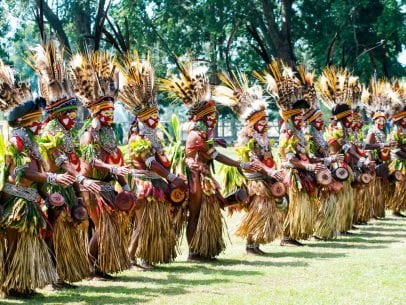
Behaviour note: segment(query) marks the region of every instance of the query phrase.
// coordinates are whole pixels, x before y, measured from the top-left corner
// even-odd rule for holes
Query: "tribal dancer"
[[[365,144],[374,144],[378,147],[368,152],[369,161],[375,161],[376,167],[376,173],[374,181],[371,184],[372,197],[370,199],[372,202],[372,217],[379,218],[385,218],[385,204],[390,202],[391,193],[390,188],[391,186],[388,181],[389,175],[388,165],[390,162],[390,152],[388,140],[387,125],[387,120],[389,116],[388,112],[391,98],[395,94],[391,89],[390,83],[379,79],[376,83],[372,78],[370,88],[371,93],[367,101],[367,109],[373,121],[373,125],[369,129]]]
[[[372,211],[371,196],[373,196],[373,183],[369,183],[371,184],[365,185],[357,184],[358,187],[354,189],[354,206],[353,223],[359,225],[366,224],[372,216]],[[352,132],[349,137],[351,143],[356,147],[357,151],[364,151],[366,145],[364,141],[365,137],[363,128],[364,124],[363,115],[366,108],[361,104],[356,104],[356,106],[353,106],[352,124],[351,128]],[[363,90],[361,100],[364,100],[369,93],[365,90]]]
[[[0,102],[2,111],[12,109],[8,116],[8,122],[12,129],[9,141],[3,158],[1,184],[1,201],[2,215],[0,226],[5,231],[6,249],[2,283],[2,289],[7,295],[18,296],[26,296],[35,293],[35,289],[57,282],[57,274],[48,249],[43,237],[46,227],[46,217],[41,209],[48,197],[41,189],[41,185],[46,182],[63,186],[71,185],[75,180],[74,176],[66,174],[57,174],[44,171],[39,148],[36,142],[36,137],[41,127],[42,108],[44,104],[42,99],[38,98],[33,101],[31,91],[27,84],[15,82],[11,69],[0,62]]]
[[[265,99],[262,95],[262,89],[258,86],[249,87],[245,74],[241,74],[240,80],[235,76],[233,81],[229,76],[223,74],[219,76],[223,83],[223,86],[216,86],[213,98],[222,105],[226,105],[232,108],[243,124],[243,129],[239,135],[238,147],[236,150],[242,162],[253,162],[260,167],[260,171],[252,173],[243,170],[246,180],[249,198],[245,206],[247,211],[238,228],[236,234],[246,239],[246,250],[248,254],[260,255],[265,253],[259,247],[259,245],[269,243],[281,235],[282,231],[281,215],[276,204],[283,200],[283,193],[277,197],[273,194],[271,186],[275,184],[275,182],[283,180],[281,172],[276,169],[276,164],[272,156],[271,145],[267,135],[267,130],[268,126],[266,108],[267,105]],[[236,181],[228,181],[231,185]]]
[[[406,210],[406,134],[406,82],[395,82],[393,88],[398,96],[391,99],[390,108],[391,118],[393,129],[389,138],[397,143],[397,147],[391,150],[391,158],[392,160],[389,167],[390,175],[395,184],[395,190],[391,199],[391,203],[389,206],[393,211],[393,215],[400,217],[406,217],[406,216],[400,212]]]
[[[161,140],[157,134],[157,126],[159,122],[159,111],[155,89],[155,75],[149,59],[140,60],[136,52],[133,56],[127,56],[119,67],[124,80],[119,96],[128,110],[136,116],[129,135],[128,152],[131,166],[135,168],[132,172],[131,188],[137,193],[136,226],[131,238],[129,250],[131,260],[138,258],[142,260],[141,267],[151,268],[152,264],[163,263],[168,263],[174,260],[176,256],[176,237],[171,218],[170,190],[174,188],[181,188],[185,194],[187,188],[184,180],[170,172],[171,163],[165,154]]]
[[[337,231],[339,212],[339,207],[337,204],[337,193],[340,192],[343,186],[342,183],[333,178],[329,169],[326,169],[317,174],[317,194],[318,204],[315,208],[314,229],[314,234],[315,238],[324,240],[336,237]],[[304,73],[303,69],[299,68],[301,78],[307,80],[308,85],[309,97],[313,100],[312,105],[303,115],[306,125],[305,133],[306,137],[307,147],[310,159],[314,162],[322,162],[327,168],[331,168],[331,164],[337,162],[342,162],[344,157],[342,154],[330,156],[327,142],[324,138],[324,126],[323,115],[318,105],[315,91],[312,80],[312,75]]]
[[[359,100],[361,95],[361,87],[357,77],[352,76],[345,70],[338,70],[334,67],[324,68],[323,74],[319,80],[318,87],[322,101],[332,112],[332,121],[326,133],[326,139],[328,142],[330,153],[334,155],[343,153],[345,156],[345,162],[338,164],[338,168],[335,172],[335,177],[344,181],[344,187],[337,197],[337,203],[340,207],[340,214],[338,224],[338,229],[341,234],[352,234],[348,231],[353,228],[354,195],[354,191],[351,185],[353,179],[360,183],[368,183],[367,179],[369,176],[366,172],[373,163],[366,158],[366,153],[351,143],[350,138],[352,132],[353,116],[351,105]],[[338,176],[337,173],[344,173]],[[349,169],[348,165],[352,166]]]
[[[275,60],[270,64],[269,69],[272,74],[267,74],[260,80],[267,82],[268,90],[275,99],[281,115],[283,122],[280,133],[279,152],[282,163],[282,167],[287,171],[286,182],[289,186],[288,197],[289,195],[289,205],[285,216],[283,238],[281,242],[281,246],[303,246],[298,240],[303,239],[308,239],[313,233],[314,223],[313,225],[316,193],[316,188],[314,174],[319,171],[325,169],[325,165],[321,163],[311,163],[310,157],[306,149],[307,147],[305,136],[302,129],[303,125],[303,111],[311,106],[313,101],[307,89],[308,84],[302,82],[289,67],[284,66],[283,63]]]
[[[128,168],[124,166],[124,158],[117,144],[116,136],[113,127],[114,105],[115,97],[118,91],[118,75],[111,61],[112,59],[108,53],[102,52],[96,52],[87,57],[76,54],[71,62],[74,79],[74,86],[76,94],[90,113],[90,118],[85,122],[80,140],[82,148],[82,174],[77,177],[78,182],[82,184],[83,198],[90,217],[94,225],[95,231],[89,243],[89,253],[96,269],[96,277],[111,278],[108,274],[126,270],[129,266],[129,260],[127,248],[127,239],[125,235],[126,218],[121,211],[129,208],[128,206],[122,207],[116,199],[114,184],[118,181],[124,192],[130,193],[130,188],[124,178],[130,172]],[[124,203],[126,206],[131,199],[131,194]]]
[[[46,169],[58,173],[68,173],[74,177],[80,173],[80,162],[76,140],[72,130],[75,124],[76,112],[78,104],[76,99],[72,94],[72,87],[62,58],[63,54],[58,53],[55,45],[52,41],[45,46],[37,46],[32,54],[33,66],[38,74],[40,92],[47,102],[46,112],[48,116],[44,124],[39,143]],[[87,254],[88,228],[87,214],[82,202],[78,185],[65,187],[47,182],[45,191],[51,195],[47,205],[48,220],[50,224],[49,235],[47,242],[55,258],[58,275],[60,280],[55,288],[70,287],[63,281],[76,282],[90,275],[91,267]]]
[[[214,148],[214,144],[222,141],[214,138],[215,127],[217,122],[216,113],[216,107],[214,101],[210,99],[211,95],[210,85],[205,73],[201,67],[192,67],[191,62],[185,65],[181,65],[180,78],[174,76],[169,79],[162,80],[162,89],[168,92],[175,98],[179,98],[189,109],[191,123],[187,131],[186,152],[187,175],[189,186],[189,215],[187,229],[187,239],[189,247],[189,260],[203,261],[213,259],[225,249],[223,221],[220,209],[224,200],[220,193],[219,186],[213,177],[210,168],[215,160],[230,166],[254,170],[258,169],[253,164],[234,161],[219,152]]]

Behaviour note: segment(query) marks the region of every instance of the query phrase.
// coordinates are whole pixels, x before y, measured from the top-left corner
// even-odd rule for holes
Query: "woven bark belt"
[[[8,183],[5,183],[3,190],[3,192],[7,193],[7,194],[25,199],[29,201],[34,202],[36,201],[39,195],[37,189],[32,188],[28,187],[18,186]]]

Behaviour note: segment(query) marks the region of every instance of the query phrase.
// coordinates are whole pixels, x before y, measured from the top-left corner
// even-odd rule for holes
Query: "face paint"
[[[147,118],[148,119],[144,121],[146,125],[153,129],[155,129],[157,126],[159,122],[159,115],[156,113],[153,114]]]
[[[102,125],[106,126],[110,126],[114,119],[114,108],[111,108],[104,110],[99,113],[98,116],[99,119]]]
[[[60,117],[59,120],[61,123],[65,128],[65,129],[69,130],[74,127],[74,126],[76,122],[76,112],[74,111],[70,111],[72,112],[69,112]]]
[[[385,118],[381,117],[380,117],[376,119],[375,122],[376,127],[381,130],[384,129],[386,121]]]
[[[343,119],[344,125],[346,128],[350,128],[352,127],[353,117],[351,113],[350,115],[349,115]]]
[[[401,124],[402,128],[406,128],[406,118],[402,118],[400,121],[400,126]]]
[[[261,119],[261,120],[256,123],[255,122],[254,128],[256,131],[262,134],[266,132],[267,131],[268,123],[267,125],[267,120],[265,119]]]
[[[40,132],[42,125],[40,122],[35,122],[31,125],[27,127],[32,131],[32,132],[34,135],[38,135],[39,131]]]
[[[214,111],[213,113],[206,116],[205,117],[204,121],[207,127],[211,129],[213,129],[216,125],[217,121],[216,114]]]
[[[324,125],[324,120],[323,122],[322,118],[318,117],[320,118],[315,119],[314,124],[314,128],[315,126],[316,130],[321,131],[323,129]]]
[[[300,130],[302,128],[303,124],[302,116],[300,115],[296,115],[294,118],[293,123],[296,129]]]

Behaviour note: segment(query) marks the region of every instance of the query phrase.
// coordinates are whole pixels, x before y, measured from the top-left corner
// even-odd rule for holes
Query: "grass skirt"
[[[385,196],[384,191],[385,187],[384,187],[382,179],[381,179],[377,177],[369,184],[371,184],[370,188],[372,189],[372,195],[370,199],[372,203],[372,209],[373,217],[378,217],[382,218],[385,217]]]
[[[371,182],[371,186],[357,189],[354,190],[354,212],[353,221],[355,224],[364,223],[368,222],[371,219],[372,215],[372,209],[371,198],[373,195],[373,189],[372,184]]]
[[[338,230],[341,233],[348,231],[352,228],[353,219],[354,201],[354,190],[351,185],[350,181],[345,181],[343,189],[337,194],[337,203],[339,206]]]
[[[319,199],[320,201],[318,206],[315,210],[314,231],[314,235],[322,239],[331,239],[336,237],[337,233],[338,222],[339,212],[340,211],[337,199],[337,194],[331,193],[324,194],[321,192],[319,192]]]
[[[223,228],[224,226],[219,201],[216,194],[209,195],[203,191],[202,195],[202,199],[199,217],[197,227],[189,246],[190,252],[197,253],[207,258],[215,257],[225,250],[225,244],[223,236]]]
[[[126,242],[128,239],[123,237],[123,229],[120,225],[119,221],[119,217],[120,212],[108,210],[102,205],[100,205],[100,219],[98,227],[99,236],[98,245],[98,262],[97,262],[99,270],[106,273],[114,273],[122,271],[129,268],[130,263],[129,262],[129,256]]]
[[[56,266],[58,275],[61,280],[69,282],[76,282],[90,275],[92,270],[87,251],[88,245],[88,222],[85,221],[80,224],[73,223],[72,218],[67,215],[66,212],[62,212],[58,217],[53,232],[53,242],[56,259]]]
[[[150,195],[146,200],[147,200],[141,219],[137,225],[134,236],[134,244],[131,248],[135,248],[135,257],[142,259],[148,263],[152,264],[172,262],[176,257],[176,236],[173,227],[170,215],[169,204],[158,200]]]
[[[245,238],[249,237],[255,244],[265,244],[271,242],[280,236],[282,232],[281,213],[277,207],[274,199],[270,193],[269,190],[262,181],[249,181],[247,185],[250,197],[251,198],[248,210],[237,230],[235,235]]]
[[[297,240],[303,239],[307,239],[311,236],[313,232],[313,228],[314,204],[311,199],[308,193],[304,190],[299,190],[294,183],[289,189],[289,205],[287,213],[284,224],[285,232],[286,237]]]
[[[20,232],[16,241],[15,253],[9,253],[6,258],[7,270],[3,285],[5,291],[15,290],[21,293],[27,293],[37,288],[41,288],[57,281],[58,277],[55,269],[47,246],[44,240],[36,233]]]
[[[406,179],[402,181],[396,181],[393,185],[392,190],[391,188],[392,194],[391,192],[392,195],[388,200],[390,203],[388,207],[389,208],[395,211],[402,211],[406,210]]]

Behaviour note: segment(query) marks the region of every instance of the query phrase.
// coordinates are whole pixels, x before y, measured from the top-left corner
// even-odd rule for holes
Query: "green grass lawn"
[[[244,241],[235,237],[233,233],[241,215],[235,215],[227,218],[230,240],[226,251],[219,258],[217,262],[200,264],[186,262],[187,252],[185,242],[182,246],[182,253],[173,264],[161,266],[153,271],[145,272],[129,271],[118,274],[114,281],[84,281],[78,284],[79,288],[56,292],[40,291],[39,295],[29,300],[6,299],[0,300],[0,304],[134,304],[140,303],[151,304],[332,304],[406,304],[406,220],[389,217],[383,220],[376,221],[355,231],[355,235],[343,237],[328,242],[310,241],[302,248],[283,248],[276,242],[262,247],[268,254],[263,257],[246,256],[244,252]]]

